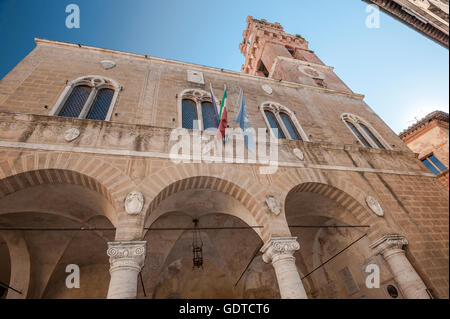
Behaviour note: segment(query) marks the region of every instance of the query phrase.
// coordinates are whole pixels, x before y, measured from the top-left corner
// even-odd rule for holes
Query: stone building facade
[[[398,137],[364,101],[362,95],[353,92],[309,48],[302,36],[288,35],[279,24],[248,17],[240,48],[246,58],[242,73],[141,55],[40,39],[36,39],[36,46],[0,83],[0,282],[10,287],[3,292],[6,298],[366,298],[448,298],[448,192]],[[258,158],[254,161],[246,148],[241,155],[232,137],[226,143],[234,153],[231,157],[197,155],[211,107],[210,83],[219,104],[226,84],[228,95],[228,125],[237,128],[238,94],[243,91],[252,128],[258,129]],[[75,264],[80,270],[80,288],[70,288],[65,284]],[[173,153],[182,138],[192,147],[185,153]],[[369,274],[379,274],[379,289],[366,284]],[[203,267],[192,267],[195,255]],[[276,154],[276,158],[259,156],[261,149],[264,154]]]
[[[448,189],[449,187],[449,114],[441,111],[434,111],[426,116],[422,119],[399,134],[400,137],[404,142],[413,152],[418,153],[419,158],[437,177]]]
[[[382,10],[391,16],[396,19],[432,40],[449,49],[449,0],[362,0],[368,3],[377,5]]]

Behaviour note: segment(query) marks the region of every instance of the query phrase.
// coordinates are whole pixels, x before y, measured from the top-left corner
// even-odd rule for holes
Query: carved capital
[[[297,237],[271,237],[264,245],[260,250],[263,254],[263,261],[267,263],[282,258],[286,258],[292,257],[294,252],[300,249],[300,245],[297,241]]]
[[[385,235],[371,244],[370,246],[374,251],[375,255],[381,254],[385,257],[392,254],[392,253],[397,252],[403,251],[403,247],[408,244],[407,238],[402,235],[398,234],[389,234]]]
[[[113,271],[121,267],[128,267],[135,268],[139,271],[143,267],[145,258],[146,250],[146,241],[129,241],[127,242],[108,242],[108,247],[107,254],[110,258],[110,271]]]

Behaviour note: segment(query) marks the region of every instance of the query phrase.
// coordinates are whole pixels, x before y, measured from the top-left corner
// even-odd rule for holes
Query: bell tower
[[[268,22],[264,19],[260,20],[247,16],[247,28],[243,32],[243,41],[239,46],[240,51],[245,57],[245,61],[241,68],[243,73],[271,78],[277,80],[292,82],[349,92],[352,91],[333,73],[333,68],[325,65],[308,47],[308,42],[299,34],[294,35],[286,33],[283,28],[278,22],[272,23]]]

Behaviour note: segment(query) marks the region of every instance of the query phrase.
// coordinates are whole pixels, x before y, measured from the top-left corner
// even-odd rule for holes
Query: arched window
[[[217,129],[218,125],[212,101],[209,93],[205,91],[196,89],[189,89],[182,92],[179,96],[178,110],[179,126],[188,129],[198,129],[202,130],[211,129]]]
[[[346,120],[345,122],[347,125],[358,139],[365,147],[371,147],[371,146],[360,132],[355,126],[355,125],[350,122],[351,121]]]
[[[277,138],[282,139],[289,138],[287,139],[309,141],[307,136],[300,125],[295,116],[295,114],[286,107],[274,102],[264,102],[260,107],[260,109],[268,127],[269,127],[272,135]]]
[[[301,140],[301,138],[294,125],[291,120],[290,116],[283,112],[281,112],[280,115],[280,117],[288,132],[291,138],[292,139],[297,140]]]
[[[182,127],[188,129],[197,129],[196,125],[196,121],[198,120],[196,107],[196,103],[193,101],[189,99],[183,99],[182,102]]]
[[[108,88],[104,88],[99,90],[95,98],[95,100],[89,112],[87,117],[88,119],[99,120],[103,120],[106,118],[112,99],[114,95],[114,90]]]
[[[205,129],[213,128],[217,128],[217,124],[215,114],[214,107],[212,103],[210,102],[201,102],[202,110],[203,125]]]
[[[58,115],[65,117],[71,117],[78,118],[92,90],[91,86],[82,85],[74,87],[61,110]]]
[[[270,127],[272,131],[276,138],[280,139],[280,138],[284,139],[286,138],[275,116],[272,112],[268,110],[264,110],[264,113],[266,117]]]
[[[356,137],[359,142],[365,147],[372,148],[376,148],[385,150],[390,148],[386,142],[382,138],[374,128],[364,120],[357,116],[352,114],[345,113],[341,115],[341,119],[344,121],[347,126]]]
[[[64,90],[51,112],[51,115],[66,117],[78,118],[96,120],[110,120],[114,105],[117,99],[118,94],[121,88],[117,82],[100,76],[85,76],[72,81]]]
[[[385,148],[382,144],[372,133],[368,127],[361,123],[359,123],[360,126],[363,130],[377,146],[377,147],[381,149],[385,149]]]

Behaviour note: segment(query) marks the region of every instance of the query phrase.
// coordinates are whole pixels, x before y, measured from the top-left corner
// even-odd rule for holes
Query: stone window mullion
[[[360,125],[361,124],[357,121],[352,121],[352,122],[356,128],[357,128],[361,135],[362,134],[366,140],[372,147],[373,148],[379,149],[379,148],[375,142],[372,139],[365,131]]]
[[[91,92],[78,118],[82,119],[86,118],[87,115],[91,107],[98,92],[98,87],[94,87]]]
[[[293,139],[290,134],[285,125],[280,116],[280,112],[279,111],[275,111],[273,112],[274,114],[276,119],[284,134],[287,139]]]
[[[201,100],[197,98],[196,100],[197,114],[197,120],[199,124],[198,126],[198,130],[203,131],[204,129],[202,110],[201,103],[202,102]]]

